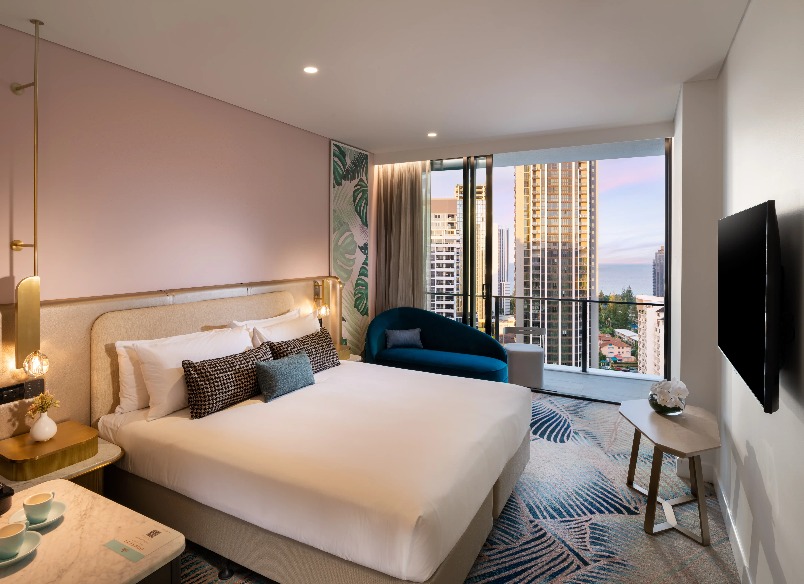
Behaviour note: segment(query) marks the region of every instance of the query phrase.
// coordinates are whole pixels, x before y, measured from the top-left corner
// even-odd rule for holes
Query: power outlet
[[[39,395],[44,392],[45,387],[44,378],[34,378],[36,379],[29,380],[24,383],[24,399],[30,399]]]
[[[19,400],[32,398],[44,392],[44,379],[38,378],[6,387],[0,388],[0,404],[12,403]]]

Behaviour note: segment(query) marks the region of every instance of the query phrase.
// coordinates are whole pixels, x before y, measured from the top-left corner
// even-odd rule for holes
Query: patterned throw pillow
[[[318,373],[327,369],[340,365],[340,360],[328,331],[322,327],[320,331],[296,339],[285,341],[264,343],[269,346],[274,359],[280,359],[304,351],[309,358],[312,366],[313,373]]]
[[[268,402],[272,400],[315,383],[311,362],[306,353],[302,352],[281,359],[257,362],[256,367],[259,387]]]
[[[271,349],[266,344],[256,348],[232,355],[196,362],[188,360],[182,361],[188,393],[188,400],[192,419],[198,419],[224,409],[249,398],[259,392],[255,363],[272,359]]]

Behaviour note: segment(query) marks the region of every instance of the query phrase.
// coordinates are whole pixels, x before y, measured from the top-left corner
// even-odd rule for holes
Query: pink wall
[[[42,40],[40,60],[40,266],[43,299],[59,299],[320,275],[328,273],[329,155],[328,139]],[[32,273],[32,251],[7,252],[10,239],[32,240],[32,92],[16,97],[6,88],[13,82],[32,81],[33,37],[0,25],[0,303],[12,302],[15,282]]]

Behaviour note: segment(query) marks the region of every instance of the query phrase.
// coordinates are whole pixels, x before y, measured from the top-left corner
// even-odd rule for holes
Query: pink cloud
[[[648,158],[635,158],[598,161],[598,193],[602,194],[618,188],[648,182],[664,180],[664,157],[650,157]]]

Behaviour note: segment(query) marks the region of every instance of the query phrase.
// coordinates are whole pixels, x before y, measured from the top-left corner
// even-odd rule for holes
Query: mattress
[[[190,420],[187,409],[149,423],[146,410],[104,416],[99,423],[100,436],[123,447],[125,457],[118,463],[123,469],[241,519],[351,561],[401,579],[420,582],[429,578],[456,544],[528,430],[530,418],[530,390],[520,386],[425,373],[345,361],[341,366],[316,374],[316,384],[267,403],[256,398],[199,420]]]

